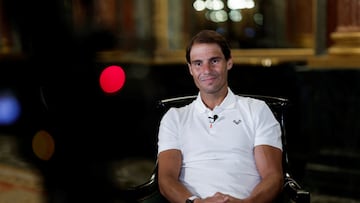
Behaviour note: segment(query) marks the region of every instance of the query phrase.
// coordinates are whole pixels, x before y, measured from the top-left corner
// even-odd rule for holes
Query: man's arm
[[[224,195],[228,197],[228,203],[272,203],[281,191],[283,184],[282,156],[282,151],[277,148],[265,145],[261,145],[256,147],[255,148],[255,159],[257,167],[261,177],[261,181],[253,190],[249,197],[242,199],[238,199],[233,197],[226,194],[220,193],[220,195]]]
[[[167,150],[159,153],[158,158],[158,178],[159,188],[162,195],[172,203],[185,203],[185,200],[192,195],[180,181],[179,183],[179,178],[181,167],[182,160],[182,156],[180,151],[175,149],[170,149],[172,150]]]
[[[249,197],[244,200],[244,202],[256,202],[260,203],[272,202],[282,190],[283,182],[282,154],[281,149],[265,145],[255,146],[255,159],[257,167],[261,177],[261,181],[254,189]]]
[[[182,156],[180,150],[171,149],[173,150],[167,150],[159,153],[158,160],[158,178],[159,188],[162,195],[169,201],[173,203],[185,203],[186,199],[193,195],[187,189],[179,180],[180,170],[181,170]],[[221,195],[219,192],[213,195],[215,196],[208,197],[204,199],[196,199],[193,203],[224,203],[228,201],[229,197],[225,195]]]

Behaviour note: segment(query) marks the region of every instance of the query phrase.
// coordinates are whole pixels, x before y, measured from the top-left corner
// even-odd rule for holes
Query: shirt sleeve
[[[164,115],[161,120],[159,127],[158,138],[158,154],[163,151],[171,149],[180,149],[179,140],[179,117],[178,113],[175,108],[170,108]]]
[[[281,128],[279,123],[276,119],[273,113],[266,103],[262,101],[261,101],[256,109],[258,112],[253,115],[257,115],[255,118],[256,130],[255,141],[254,145],[256,146],[261,145],[269,145],[278,148],[282,150]]]

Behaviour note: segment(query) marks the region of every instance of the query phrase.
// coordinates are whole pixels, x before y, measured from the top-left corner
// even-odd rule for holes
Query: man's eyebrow
[[[220,56],[214,56],[216,57],[212,57],[208,60],[220,59],[223,57]]]
[[[220,59],[224,57],[218,56],[214,56],[212,57],[211,57],[207,59],[206,60],[209,61],[216,59]],[[204,60],[198,59],[194,60],[190,62],[200,62],[204,61]]]
[[[224,58],[220,56],[214,56],[212,57],[211,57],[207,59],[206,60],[206,61],[210,61]],[[197,59],[196,60],[192,60],[191,63],[197,63],[202,62],[205,60]]]
[[[198,59],[196,60],[192,60],[191,63],[195,63],[202,62],[202,60]]]

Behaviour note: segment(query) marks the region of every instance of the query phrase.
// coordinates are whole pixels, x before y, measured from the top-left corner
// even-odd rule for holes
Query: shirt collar
[[[230,109],[235,108],[236,99],[236,95],[232,92],[230,88],[228,86],[228,93],[224,99],[221,104],[215,107],[214,110],[215,111],[219,112],[226,109]],[[201,113],[206,113],[212,110],[208,109],[206,106],[201,99],[200,94],[200,92],[199,92],[195,101],[195,108]]]

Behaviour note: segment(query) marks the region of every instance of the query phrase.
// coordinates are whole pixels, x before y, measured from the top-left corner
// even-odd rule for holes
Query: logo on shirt
[[[233,120],[233,122],[237,125],[241,123],[241,120],[239,119],[237,120]]]

